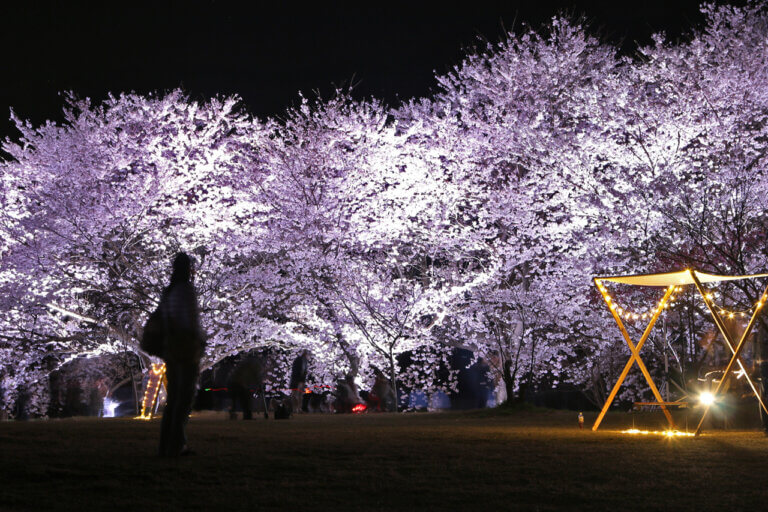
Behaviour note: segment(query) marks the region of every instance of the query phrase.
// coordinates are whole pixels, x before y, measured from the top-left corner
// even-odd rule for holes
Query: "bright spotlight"
[[[702,392],[699,396],[699,400],[700,404],[707,406],[708,406],[712,405],[715,401],[715,396],[710,392]]]
[[[102,417],[115,417],[115,412],[120,403],[119,401],[113,400],[109,398],[105,398],[103,404],[103,408]]]

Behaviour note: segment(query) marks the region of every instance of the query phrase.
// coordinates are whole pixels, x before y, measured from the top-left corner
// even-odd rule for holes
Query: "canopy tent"
[[[732,356],[714,393],[715,400],[723,390],[734,365],[738,364],[764,411],[768,414],[768,410],[748,374],[740,357],[746,341],[768,296],[768,285],[764,290],[762,295],[755,305],[754,312],[738,343],[732,337],[712,300],[713,296],[704,290],[702,283],[711,283],[763,277],[768,277],[768,273],[734,276],[729,276],[710,274],[691,269],[666,273],[595,277],[594,281],[617,324],[630,350],[631,355],[605,403],[592,429],[596,431],[629,371],[636,362],[649,385],[657,401],[654,405],[659,405],[664,413],[672,429],[676,426],[667,407],[675,404],[663,400],[640,356],[639,352],[647,339],[660,314],[674,295],[682,286],[694,284],[708,308],[717,327],[723,336]],[[633,344],[621,318],[622,310],[611,297],[603,283],[605,281],[637,286],[666,287],[665,294],[650,315],[650,321],[637,344]],[[698,436],[711,406],[710,402],[705,408],[695,432]],[[639,315],[634,315],[635,321]]]
[[[696,284],[695,276],[699,283],[708,283],[739,280],[764,277],[768,277],[768,273],[736,276],[729,276],[710,274],[694,270],[682,270],[682,271],[663,273],[596,277],[595,281],[608,281],[630,285],[655,287],[678,286]]]

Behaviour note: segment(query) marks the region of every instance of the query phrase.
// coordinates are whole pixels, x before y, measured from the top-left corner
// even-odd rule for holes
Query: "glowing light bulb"
[[[715,396],[710,392],[702,392],[699,396],[699,400],[700,404],[707,406],[708,406],[712,405],[715,401]]]

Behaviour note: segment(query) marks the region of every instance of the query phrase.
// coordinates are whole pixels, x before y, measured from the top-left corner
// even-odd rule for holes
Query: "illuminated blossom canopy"
[[[46,415],[48,375],[72,361],[133,352],[146,369],[152,360],[137,347],[143,324],[167,281],[171,256],[182,249],[197,258],[196,281],[209,340],[204,362],[208,368],[230,354],[270,347],[285,357],[309,348],[314,379],[327,385],[348,372],[369,383],[376,368],[385,371],[398,385],[431,390],[452,349],[467,348],[488,360],[510,398],[533,386],[577,385],[599,404],[625,358],[590,282],[591,275],[664,270],[688,264],[717,273],[750,273],[767,268],[766,221],[768,190],[764,163],[768,145],[768,16],[762,6],[752,2],[743,8],[702,6],[708,23],[685,41],[672,44],[659,35],[633,58],[623,57],[580,25],[558,17],[541,30],[525,29],[470,55],[438,80],[436,94],[391,108],[373,99],[359,102],[342,90],[329,100],[304,100],[279,119],[256,120],[243,111],[236,96],[195,102],[178,90],[162,95],[119,94],[98,105],[68,95],[64,123],[35,126],[13,116],[21,136],[2,145],[9,157],[0,164],[0,406],[9,411],[23,389],[30,414]],[[689,341],[708,326],[694,323],[678,330],[690,339],[668,346],[681,373],[701,360]],[[747,285],[723,293],[734,303],[752,301],[758,292]],[[667,316],[673,331],[693,304],[682,301]],[[630,375],[624,397],[638,392]],[[637,303],[648,296],[627,294],[626,301]],[[406,352],[415,364],[399,363]]]

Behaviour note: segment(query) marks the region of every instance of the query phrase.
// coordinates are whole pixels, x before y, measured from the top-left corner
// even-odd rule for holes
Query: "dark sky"
[[[450,7],[447,0],[438,4],[381,2],[336,3],[329,1],[309,3],[286,1],[236,3],[220,1],[155,2],[151,8],[114,0],[83,6],[77,2],[17,2],[26,6],[0,7],[0,138],[17,135],[7,120],[9,108],[38,124],[46,119],[59,120],[62,102],[60,91],[73,90],[77,95],[101,99],[110,91],[161,91],[181,86],[195,98],[234,93],[242,96],[248,109],[257,116],[277,115],[296,102],[299,90],[311,96],[316,89],[326,95],[337,85],[356,83],[355,94],[361,97],[375,96],[394,104],[402,99],[427,95],[434,86],[433,71],[444,72],[460,61],[466,49],[477,44],[481,36],[496,42],[504,32],[524,24],[540,25],[557,13],[583,14],[604,37],[631,52],[635,41],[647,42],[651,33],[662,30],[675,37],[701,22],[697,0],[616,0],[605,2],[533,0],[497,2],[461,1],[462,6]]]

